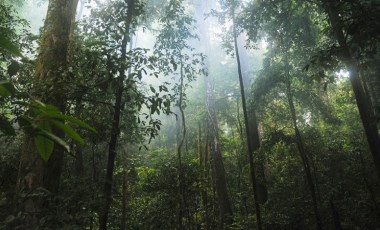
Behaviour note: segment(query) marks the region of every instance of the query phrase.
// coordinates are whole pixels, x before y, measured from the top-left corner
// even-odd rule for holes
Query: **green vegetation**
[[[201,1],[175,0],[122,0],[100,1],[71,0],[27,1],[0,1],[0,229],[181,229],[380,229],[380,64],[379,3],[375,0],[331,0],[309,1],[294,0],[250,1],[228,0]],[[46,15],[41,31],[34,35],[29,29],[43,24],[26,18],[29,11],[33,11],[30,18],[41,14]]]

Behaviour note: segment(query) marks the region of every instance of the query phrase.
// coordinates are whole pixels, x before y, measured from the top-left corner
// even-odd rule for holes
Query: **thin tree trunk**
[[[103,209],[100,215],[99,224],[99,228],[102,230],[106,230],[107,226],[109,210],[112,200],[113,174],[116,156],[117,141],[119,133],[119,127],[121,112],[122,104],[123,85],[118,85],[120,86],[116,94],[116,100],[114,106],[114,111],[110,142],[109,143],[109,148],[107,165],[106,176],[104,187],[104,197],[105,201]]]
[[[95,160],[95,142],[93,142],[91,147],[91,151],[92,171],[92,183],[91,187],[93,188],[92,191],[91,196],[94,201],[95,198],[95,192],[94,185],[97,184],[98,180],[97,173],[97,166],[96,168],[97,163]],[[95,214],[93,210],[91,213],[92,214],[90,217],[90,230],[91,230],[94,228],[95,222]]]
[[[244,46],[244,40],[243,36],[238,36],[237,40],[237,44],[239,52],[239,58],[243,80],[243,84],[245,88],[245,98],[250,98],[251,94],[249,89],[250,81],[248,71],[249,73],[248,55]],[[252,103],[247,105],[248,120],[248,124],[249,134],[252,136],[247,137],[247,141],[250,141],[253,148],[253,152],[259,150],[261,144],[260,139],[256,114],[255,108],[254,110]],[[257,186],[258,199],[260,204],[264,204],[267,200],[268,195],[266,184],[266,179],[264,175],[264,162],[260,156],[258,165],[255,169],[257,173],[257,183],[256,188]]]
[[[247,108],[246,103],[244,86],[242,73],[239,55],[237,40],[237,34],[235,24],[235,13],[233,9],[231,15],[233,18],[232,23],[233,29],[234,45],[237,63],[240,87],[242,102],[243,111],[245,127],[247,140],[248,154],[250,170],[253,189],[254,200],[254,204],[256,212],[256,216],[257,226],[259,230],[261,230],[262,226],[260,208],[257,190],[257,183],[254,162],[253,157],[254,149],[258,149],[255,145],[254,147],[252,142],[247,139],[252,136],[250,132],[249,125]]]
[[[240,109],[239,98],[236,98],[237,104],[236,102],[237,116],[237,128],[240,138],[243,139],[243,130],[242,123],[240,117],[241,117],[240,113]]]
[[[214,166],[214,157],[212,151],[212,138],[211,131],[209,133],[208,147],[207,145],[209,156],[209,176],[211,188],[212,190],[210,203],[211,205],[212,215],[210,219],[210,227],[211,229],[215,227],[215,222],[217,222],[214,217],[218,216],[218,212],[217,205],[220,205],[217,201],[216,179],[216,174]],[[211,129],[209,121],[207,125],[209,130],[211,130]]]
[[[292,121],[295,133],[297,146],[303,165],[306,175],[306,177],[311,195],[312,196],[313,208],[316,220],[317,225],[317,229],[322,230],[322,222],[319,213],[318,209],[317,198],[315,189],[315,185],[312,177],[310,164],[307,156],[303,140],[302,139],[301,134],[298,128],[296,114],[296,110],[294,105],[293,96],[291,90],[291,79],[289,69],[288,54],[286,49],[285,54],[285,60],[286,82],[286,87],[287,91],[286,93]]]
[[[210,229],[210,222],[209,211],[208,192],[208,186],[210,181],[209,176],[210,178],[209,171],[209,150],[208,146],[209,140],[209,132],[206,132],[205,144],[204,149],[204,162],[203,166],[204,172],[204,186],[202,194],[203,205],[205,212],[205,229],[208,230]],[[206,124],[205,127],[207,127]]]
[[[55,0],[50,0],[44,26],[39,55],[38,55],[34,81],[33,96],[44,102],[58,107],[61,112],[65,112],[66,104],[66,90],[68,86],[64,77],[68,67],[69,53],[69,43],[72,30],[73,20],[75,15],[77,4],[77,0],[69,0],[65,1]],[[59,190],[60,179],[62,168],[64,149],[56,145],[48,162],[43,162],[36,149],[33,139],[33,134],[26,133],[21,154],[20,162],[17,181],[17,193],[27,193],[31,194],[36,188],[42,187],[57,195]],[[24,212],[27,216],[23,225],[23,229],[36,229],[43,214],[43,210],[48,208],[40,198],[32,197],[28,197],[22,201],[19,211]],[[54,129],[53,133],[59,137],[65,136],[62,131]]]
[[[202,145],[202,133],[201,124],[199,121],[198,126],[198,139],[197,148],[199,163],[201,167],[203,164],[203,162],[204,158],[203,160]]]
[[[123,175],[122,194],[122,214],[121,219],[120,230],[126,230],[127,228],[127,218],[128,200],[128,149],[125,145],[124,150],[123,171]]]
[[[112,196],[113,176],[115,161],[117,152],[117,142],[119,134],[120,124],[120,119],[122,111],[122,100],[124,88],[124,81],[126,77],[126,68],[125,64],[127,48],[127,45],[130,40],[130,28],[132,20],[132,15],[134,8],[134,0],[128,0],[127,16],[124,34],[121,46],[121,60],[123,60],[122,64],[119,70],[120,75],[117,80],[118,82],[118,87],[115,96],[114,112],[113,116],[111,132],[111,136],[109,144],[108,158],[107,165],[106,175],[104,187],[104,204],[100,213],[99,218],[99,230],[106,230],[107,226],[109,211],[112,200]]]
[[[347,43],[345,36],[344,37],[342,22],[338,14],[337,9],[337,4],[338,4],[336,0],[323,1],[325,9],[327,13],[337,40],[341,49],[343,53],[343,60],[349,69],[350,74],[349,78],[354,92],[360,116],[366,135],[367,139],[372,155],[377,173],[378,178],[380,178],[380,143],[379,134],[375,117],[374,113],[370,106],[369,99],[368,95],[366,95],[362,84],[360,79],[358,62],[352,54],[350,48]]]
[[[184,111],[182,106],[183,102],[183,92],[184,82],[183,65],[181,60],[180,69],[180,80],[179,97],[178,108],[180,112],[180,116],[181,116],[179,120],[177,118],[177,125],[181,126],[177,128],[177,146],[178,168],[178,182],[179,196],[178,225],[179,229],[183,229],[183,219],[185,211],[185,199],[186,201],[185,191],[183,183],[183,177],[182,154],[182,150],[183,146],[186,136],[186,131],[185,118]]]

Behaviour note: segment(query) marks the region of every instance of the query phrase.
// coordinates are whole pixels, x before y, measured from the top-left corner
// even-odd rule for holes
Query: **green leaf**
[[[43,120],[37,123],[36,124],[38,129],[40,130],[44,130],[50,132],[51,132],[51,127],[50,122],[46,120]]]
[[[12,54],[17,56],[22,57],[22,55],[20,51],[17,47],[16,45],[15,45],[8,39],[3,36],[0,36],[0,48],[7,51]]]
[[[49,122],[45,120],[43,121],[42,121],[37,124],[38,132],[34,138],[35,144],[36,144],[37,150],[43,160],[46,161],[49,159],[53,151],[54,147],[54,143],[50,137],[49,139],[50,134],[53,135],[51,132],[51,126]]]
[[[154,93],[156,92],[155,88],[152,86],[150,86],[150,90]]]
[[[60,112],[59,110],[56,106],[48,104],[44,104],[44,110],[51,112],[61,113]]]
[[[33,100],[32,104],[31,104],[34,109],[35,109],[37,114],[44,113],[44,112],[55,113],[60,114],[61,113],[57,107],[53,105],[47,104],[44,103],[38,100]]]
[[[15,91],[15,89],[11,82],[5,81],[0,81],[0,96],[2,97],[6,97],[14,95]]]
[[[16,133],[13,127],[12,126],[12,125],[4,116],[0,115],[0,131],[4,133],[5,135],[12,136],[16,135]]]
[[[35,101],[35,109],[37,109],[39,113],[36,114],[42,114],[46,116],[48,118],[62,119],[63,120],[68,121],[77,125],[81,127],[89,130],[95,133],[97,133],[96,129],[89,125],[83,121],[77,118],[67,115],[62,114],[58,109],[58,108],[52,105],[46,104],[43,103],[39,101]]]
[[[50,132],[42,130],[41,129],[41,134],[53,141],[61,146],[68,152],[70,152],[70,147],[64,140]]]
[[[59,121],[54,120],[50,121],[56,126],[60,128],[62,130],[69,136],[76,141],[83,145],[85,142],[85,140],[71,127]]]
[[[96,129],[89,125],[83,121],[77,118],[67,115],[52,113],[47,113],[50,117],[54,118],[63,119],[63,120],[71,122],[81,127],[91,131],[95,133],[97,133]]]
[[[54,143],[56,143],[63,147],[66,151],[70,152],[70,148],[69,146],[64,140],[50,132],[45,130],[41,129],[35,137],[34,139],[39,153],[43,160],[47,161],[50,157],[53,151],[54,147]]]
[[[50,139],[46,137],[41,135],[38,135],[34,137],[34,139],[38,152],[43,160],[46,162],[50,157],[53,151],[54,147],[54,142]]]

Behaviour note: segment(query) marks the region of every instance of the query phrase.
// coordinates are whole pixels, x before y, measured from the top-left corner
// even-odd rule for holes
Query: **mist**
[[[0,229],[260,229],[380,229],[379,212],[380,144],[379,135],[380,119],[379,38],[377,28],[380,20],[376,1],[323,0],[318,2],[294,0],[261,1],[183,0],[26,0],[10,1],[0,1],[0,143]]]

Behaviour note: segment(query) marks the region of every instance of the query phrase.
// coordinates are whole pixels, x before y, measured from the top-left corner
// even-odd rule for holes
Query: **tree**
[[[203,63],[203,54],[193,52],[194,48],[189,45],[189,41],[198,37],[192,31],[194,26],[195,20],[185,12],[184,2],[181,0],[170,0],[166,8],[166,11],[160,21],[162,28],[155,44],[155,54],[165,58],[160,62],[162,73],[173,75],[175,82],[172,90],[175,94],[173,98],[179,111],[179,116],[176,117],[177,131],[177,146],[176,150],[178,159],[178,186],[179,190],[178,213],[178,226],[180,229],[184,228],[183,223],[184,214],[187,213],[187,206],[186,189],[183,184],[184,175],[182,169],[183,148],[186,140],[186,123],[184,110],[186,106],[186,91],[191,81],[195,80],[196,76],[204,74]]]
[[[115,100],[113,118],[111,132],[110,142],[109,142],[107,170],[104,188],[105,203],[103,208],[99,219],[100,229],[105,230],[107,229],[108,214],[112,199],[112,195],[113,177],[115,160],[117,151],[116,149],[120,126],[120,120],[122,108],[122,99],[124,90],[124,82],[126,79],[126,74],[127,68],[126,64],[127,60],[127,45],[130,40],[130,30],[135,10],[135,0],[130,0],[125,2],[125,5],[120,8],[125,11],[126,17],[123,21],[123,27],[120,32],[121,32],[122,40],[119,48],[121,53],[121,62],[120,67],[118,70],[119,75],[116,80],[118,85],[115,95]]]
[[[233,45],[227,44],[227,51],[229,50],[235,54],[237,65],[237,71],[239,80],[241,101],[242,101],[242,109],[243,113],[247,148],[250,170],[250,175],[253,188],[254,204],[256,213],[256,217],[257,225],[258,229],[262,229],[262,225],[260,207],[258,194],[257,187],[258,186],[255,168],[253,155],[254,151],[258,149],[260,144],[257,127],[257,121],[256,121],[254,112],[252,110],[251,119],[248,118],[248,110],[243,77],[240,57],[239,55],[238,36],[239,34],[236,22],[236,12],[238,8],[239,4],[237,1],[227,1],[221,3],[225,8],[225,13],[227,17],[231,20],[232,24],[231,33],[232,41]]]
[[[24,15],[28,18],[44,10],[34,8],[35,4],[49,3],[43,0],[21,6],[22,0],[13,1],[5,0],[0,7],[0,229],[258,229],[379,229],[380,203],[378,176],[363,127],[349,74],[354,65],[371,116],[377,116],[379,57],[378,4],[375,0],[303,1],[299,0],[211,1],[170,0],[162,1],[113,0],[109,1],[82,1],[83,14],[74,26],[56,22],[74,36],[66,36],[67,45],[54,34],[37,42],[39,35],[29,34],[26,20],[18,18]],[[29,149],[34,155],[21,162],[23,167],[34,166],[23,170],[24,178],[17,178],[19,153],[27,136],[30,143]],[[49,164],[62,166],[48,176]],[[344,44],[337,39],[342,33],[350,56],[344,50]],[[41,45],[37,63],[39,76],[35,78],[37,49]],[[61,180],[50,183],[59,170]],[[15,193],[18,180],[24,189]],[[57,152],[62,153],[61,165],[57,159]],[[97,132],[77,131],[82,127]],[[59,17],[57,9],[48,9]],[[51,0],[57,6],[65,3]],[[30,27],[36,28],[33,18]],[[62,47],[55,54],[56,45]],[[55,191],[46,188],[58,186]]]
[[[376,117],[370,103],[370,96],[365,91],[360,75],[360,69],[358,60],[355,56],[356,48],[358,42],[363,48],[365,48],[366,42],[370,42],[373,31],[369,28],[365,28],[369,31],[364,31],[365,35],[360,38],[356,35],[360,33],[357,27],[357,21],[360,21],[367,16],[362,15],[365,11],[373,14],[372,10],[368,11],[363,10],[357,17],[355,10],[356,5],[345,1],[341,3],[335,1],[323,1],[323,6],[328,16],[331,28],[339,45],[341,52],[339,56],[350,71],[350,80],[355,96],[360,115],[367,138],[368,142],[376,168],[379,179],[380,177],[380,142],[379,133],[377,127]],[[346,4],[349,9],[349,18],[352,14],[352,19],[353,23],[349,24],[350,30],[347,29],[347,34],[344,33],[345,26],[342,21],[341,17],[339,15],[345,7]],[[368,6],[360,1],[357,6],[366,9]],[[372,19],[364,23],[368,25],[378,23]]]
[[[302,162],[309,188],[312,199],[314,212],[316,219],[317,229],[322,229],[322,224],[318,208],[315,184],[313,180],[309,157],[307,155],[304,142],[302,138],[301,133],[298,127],[297,120],[297,114],[294,103],[293,99],[292,84],[292,78],[290,70],[291,68],[289,60],[289,50],[293,43],[290,39],[286,39],[288,38],[287,32],[292,32],[292,34],[296,35],[298,31],[290,29],[288,26],[289,21],[295,21],[300,19],[298,18],[304,18],[302,10],[300,14],[294,13],[291,11],[292,7],[291,2],[287,2],[283,1],[284,6],[286,6],[289,10],[282,13],[277,18],[284,20],[283,28],[284,32],[283,33],[279,32],[270,33],[274,39],[277,39],[278,47],[281,51],[283,56],[284,64],[284,80],[286,87],[286,94],[292,122],[296,138],[296,142],[297,146]],[[300,38],[298,45],[302,42],[307,45],[308,41],[302,41]],[[310,39],[306,34],[303,38]]]
[[[221,142],[219,133],[220,131],[215,104],[215,99],[213,83],[213,76],[208,75],[204,77],[205,93],[205,102],[207,113],[207,127],[208,127],[206,143],[210,141],[210,145],[212,164],[212,169],[214,177],[215,188],[216,190],[219,209],[219,229],[229,228],[233,221],[233,213],[228,192],[221,148]],[[198,19],[198,26],[200,33],[200,38],[203,42],[205,47],[205,52],[208,56],[205,62],[205,65],[209,70],[210,66],[208,59],[213,58],[210,45],[210,23],[203,19],[203,14],[209,10],[209,6],[203,2],[199,4],[197,20]],[[206,159],[200,160],[206,162],[207,156]],[[205,193],[202,197],[206,197]],[[207,152],[203,153],[207,155]],[[207,208],[205,212],[208,212]]]
[[[319,196],[323,196],[319,191],[317,173],[317,164],[310,153],[309,140],[300,136],[307,135],[305,131],[300,131],[302,117],[305,115],[304,108],[310,107],[306,104],[297,108],[296,101],[300,103],[305,100],[310,100],[310,105],[319,101],[324,102],[318,104],[321,113],[331,122],[336,122],[329,114],[329,108],[323,106],[325,100],[317,97],[305,97],[307,94],[312,95],[312,93],[304,93],[298,92],[300,86],[307,87],[303,91],[312,91],[311,88],[316,86],[308,82],[313,74],[316,79],[321,79],[317,76],[324,76],[325,80],[324,90],[326,90],[327,84],[330,84],[333,72],[326,73],[320,70],[325,67],[327,68],[336,67],[336,62],[333,58],[329,58],[322,63],[318,61],[317,71],[308,76],[300,70],[309,70],[309,65],[305,60],[305,56],[311,56],[315,49],[312,48],[322,43],[321,47],[326,46],[321,38],[323,28],[316,26],[312,26],[312,21],[320,23],[319,25],[324,25],[318,19],[318,15],[317,6],[303,2],[291,1],[275,1],[273,2],[257,2],[249,6],[246,12],[248,17],[241,20],[242,24],[246,23],[245,29],[247,30],[250,37],[250,41],[259,41],[262,37],[266,38],[269,43],[268,59],[264,63],[264,72],[262,77],[267,79],[258,79],[257,83],[267,81],[262,85],[258,85],[254,88],[259,90],[264,94],[270,91],[269,89],[275,90],[283,82],[286,89],[282,91],[287,97],[288,104],[291,114],[291,118],[296,135],[294,142],[297,144],[303,163],[314,205],[314,211],[318,225],[320,225],[322,218],[318,216],[318,205],[317,201]],[[283,136],[280,139],[286,143],[290,140]],[[274,132],[278,134],[277,138],[282,135],[278,130]],[[337,50],[331,49],[330,55]],[[297,94],[304,95],[302,100]],[[312,112],[310,116],[318,116],[315,114]],[[296,57],[303,53],[303,57]],[[302,116],[296,115],[300,113],[304,113]],[[324,155],[321,151],[318,155]],[[306,127],[311,124],[307,122]],[[316,65],[315,60],[311,61]],[[277,94],[280,98],[282,94]],[[283,63],[279,63],[280,59]],[[299,108],[299,112],[295,111]]]
[[[50,0],[49,6],[45,23],[38,57],[36,63],[35,79],[33,88],[35,97],[42,101],[56,106],[60,111],[64,113],[66,108],[66,97],[68,69],[69,51],[69,43],[73,31],[72,27],[76,12],[77,0],[62,1],[54,0]],[[25,138],[21,155],[17,185],[17,191],[20,193],[29,193],[41,187],[53,193],[58,194],[60,179],[64,149],[60,147],[55,147],[47,163],[40,157],[34,144],[34,140],[32,134],[27,132]],[[41,217],[38,213],[46,208],[44,203],[37,199],[30,197],[22,202],[21,209],[27,216],[23,225],[26,229],[31,228],[36,228]],[[51,140],[41,136],[37,141],[46,142],[51,146],[53,145]],[[63,132],[55,128],[53,132],[56,136],[63,137]]]

